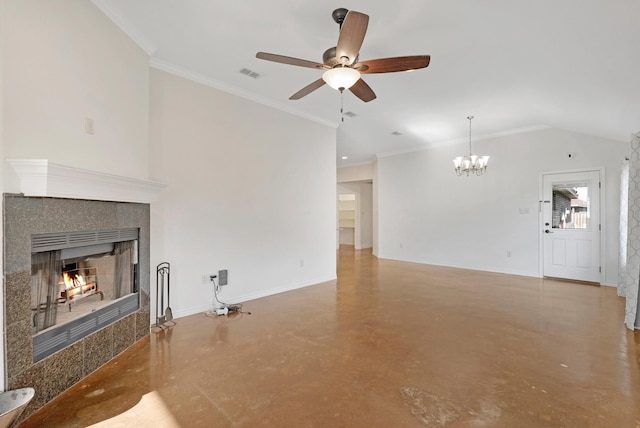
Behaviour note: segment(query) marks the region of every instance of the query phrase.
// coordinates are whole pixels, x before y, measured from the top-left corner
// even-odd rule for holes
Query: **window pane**
[[[552,227],[556,229],[586,229],[590,228],[589,219],[589,182],[577,182],[575,183],[554,183],[552,188],[553,190],[552,213]]]

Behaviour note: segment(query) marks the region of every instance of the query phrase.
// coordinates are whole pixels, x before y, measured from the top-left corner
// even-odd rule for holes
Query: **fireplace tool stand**
[[[157,265],[156,288],[156,322],[153,326],[162,329],[176,325],[175,321],[173,319],[172,311],[169,305],[170,281],[170,263],[164,262]],[[166,310],[164,305],[165,287],[167,294],[167,305]]]

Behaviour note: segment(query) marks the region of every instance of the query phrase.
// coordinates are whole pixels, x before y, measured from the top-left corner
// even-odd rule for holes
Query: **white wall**
[[[372,174],[373,178],[372,189],[372,239],[373,245],[372,250],[372,254],[379,257],[379,188],[378,184],[379,180],[378,161],[376,160],[372,165]]]
[[[451,159],[465,152],[465,144],[438,147],[419,152],[380,158],[377,165],[378,187],[379,257],[532,276],[539,276],[539,250],[538,243],[540,232],[538,213],[540,178],[542,172],[605,167],[605,190],[603,231],[605,259],[605,283],[614,286],[617,282],[617,268],[620,168],[622,160],[628,151],[628,144],[556,129],[538,131],[478,141],[474,141],[474,153],[491,155],[488,172],[483,177],[456,177]],[[520,208],[528,209],[529,214],[520,214]],[[574,159],[568,159],[567,152],[575,153]]]
[[[336,130],[182,78],[159,70],[151,69],[151,179],[168,184],[152,214],[152,235],[162,236],[164,253],[155,255],[152,267],[163,261],[171,262],[172,308],[177,317],[202,311],[211,307],[212,287],[209,282],[202,283],[202,278],[223,269],[229,269],[229,283],[219,298],[231,302],[244,301],[261,296],[334,279],[336,275],[335,248],[336,179],[335,158]]]
[[[4,158],[34,158],[47,159],[67,165],[138,178],[148,178],[148,56],[89,1],[65,0],[47,1],[25,0],[21,1],[5,1],[3,15],[4,62],[3,78]],[[85,134],[85,117],[94,121],[94,135]],[[16,191],[15,180],[10,169],[6,167],[9,190]]]
[[[340,167],[337,170],[337,182],[339,183],[361,181],[369,181],[373,180],[373,164],[361,164],[359,165]]]
[[[339,232],[339,241],[340,245],[355,245],[355,229],[349,228],[341,228]]]
[[[3,192],[19,192],[16,176],[5,160],[11,158],[30,158],[47,159],[67,165],[133,177],[148,178],[148,102],[149,72],[147,55],[88,1],[66,0],[47,1],[27,0],[0,0],[0,101],[0,187]],[[4,389],[4,351],[0,344],[0,388]],[[94,135],[85,134],[85,117],[93,118],[95,129]]]
[[[373,196],[372,183],[359,183],[360,191],[360,211],[359,213],[361,221],[361,236],[360,238],[361,248],[372,248],[373,244],[373,219],[372,215],[373,211]],[[347,186],[351,184],[348,182]]]

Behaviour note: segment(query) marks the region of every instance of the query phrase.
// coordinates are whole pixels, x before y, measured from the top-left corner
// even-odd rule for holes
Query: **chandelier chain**
[[[471,122],[474,117],[475,116],[467,116],[467,118],[469,121],[469,156],[473,155],[472,154],[471,137]]]

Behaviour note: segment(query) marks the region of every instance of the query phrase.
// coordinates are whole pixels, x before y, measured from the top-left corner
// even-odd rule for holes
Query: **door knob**
[[[552,232],[551,232],[548,228],[547,230],[546,228],[545,233],[554,233]]]

